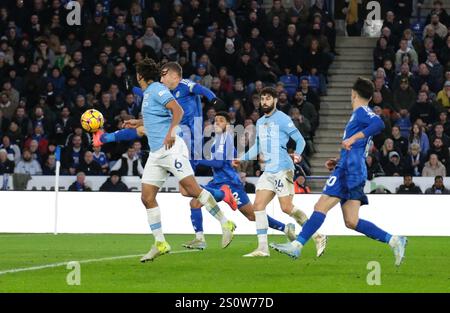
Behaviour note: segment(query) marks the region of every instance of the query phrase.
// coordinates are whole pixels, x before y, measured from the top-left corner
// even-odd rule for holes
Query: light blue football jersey
[[[172,113],[166,106],[170,101],[174,100],[173,96],[168,88],[159,82],[153,82],[148,86],[144,92],[142,106],[142,112],[145,130],[150,148],[151,151],[155,152],[163,146],[164,139],[168,133],[172,120]]]
[[[265,171],[271,173],[276,173],[283,170],[294,170],[294,164],[287,150],[287,144],[291,136],[295,133],[299,132],[290,117],[284,113],[278,110],[277,110],[271,115],[262,117],[257,121],[256,126],[258,150],[261,153],[265,163]]]

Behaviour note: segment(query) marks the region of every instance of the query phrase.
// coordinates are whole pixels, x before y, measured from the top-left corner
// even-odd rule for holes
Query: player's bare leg
[[[222,248],[226,248],[231,242],[233,238],[233,234],[236,227],[235,223],[227,219],[215,200],[213,196],[205,189],[201,188],[193,176],[192,175],[185,178],[180,181],[180,185],[183,187],[187,194],[187,196],[194,197],[208,210],[208,212],[220,222],[222,226],[222,230],[223,234],[222,239]]]
[[[287,195],[289,196],[280,197],[278,198],[282,211],[290,216],[295,219],[297,223],[302,227],[308,220],[306,213],[299,208],[293,204],[293,195]],[[316,256],[319,257],[324,253],[326,247],[327,241],[327,236],[318,233],[314,233],[312,237],[315,243],[316,249]]]
[[[267,235],[268,225],[268,221],[266,211],[266,207],[274,197],[275,193],[269,190],[257,190],[254,205],[253,204],[254,209],[255,221],[258,241],[258,245],[257,249],[252,252],[248,254],[244,255],[244,257],[266,257],[271,256],[268,247],[268,239]]]
[[[250,221],[255,221],[255,215],[254,208],[253,204],[249,203],[239,208],[239,211]],[[290,242],[296,239],[295,230],[295,225],[291,223],[285,225],[283,231]],[[269,228],[270,226],[270,220],[269,222]]]
[[[301,255],[301,250],[307,239],[309,239],[313,235],[323,222],[324,219],[329,210],[331,210],[334,206],[340,202],[340,199],[335,197],[331,197],[327,195],[322,195],[319,199],[314,208],[314,212],[315,211],[308,222],[304,224],[302,231],[298,236],[296,240],[291,243],[281,244],[270,244],[270,247],[281,253],[285,254],[293,258],[297,258]],[[315,215],[320,215],[321,217],[319,221],[316,221]],[[305,238],[301,237],[304,236]]]
[[[155,244],[151,248],[149,252],[141,258],[141,262],[152,261],[157,257],[163,255],[171,251],[170,245],[166,241],[162,230],[161,221],[161,216],[160,209],[156,200],[156,195],[160,187],[148,184],[142,184],[142,190],[141,199],[147,211],[148,221],[154,237],[155,239]]]
[[[346,227],[357,231],[365,235],[370,238],[387,243],[392,249],[394,253],[395,259],[395,265],[398,266],[401,264],[404,258],[406,245],[407,245],[407,238],[403,236],[391,235],[387,233],[372,223],[368,221],[359,218],[359,210],[362,203],[358,200],[347,200],[342,207],[343,214]]]

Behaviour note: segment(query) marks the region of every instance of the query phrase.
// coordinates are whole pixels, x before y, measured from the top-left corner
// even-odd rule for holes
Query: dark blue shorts
[[[238,205],[238,209],[250,203],[250,200],[242,185],[231,184],[227,184],[230,188],[234,197],[235,198]],[[211,180],[206,186],[213,189],[220,189],[224,184],[219,184],[214,182],[214,180]]]
[[[361,173],[356,172],[354,173],[350,173],[344,169],[339,167],[337,167],[330,176],[327,181],[322,193],[329,196],[336,197],[341,199],[341,206],[348,200],[359,200],[362,206],[368,204],[368,199],[364,192],[364,188],[366,181],[366,177]]]

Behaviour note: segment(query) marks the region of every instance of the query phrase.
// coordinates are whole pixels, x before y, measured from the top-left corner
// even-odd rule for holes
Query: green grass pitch
[[[241,256],[256,248],[256,236],[237,236],[227,249],[220,249],[220,236],[207,235],[209,247],[205,251],[164,255],[153,262],[141,264],[138,256],[98,261],[103,258],[143,254],[147,252],[153,239],[150,235],[98,235],[0,234],[0,292],[450,292],[450,237],[410,237],[404,264],[399,268],[395,268],[393,254],[388,246],[363,237],[330,237],[326,253],[317,260],[312,242],[306,246],[300,259],[293,260],[272,250],[270,258],[247,259]],[[71,270],[61,266],[17,272],[4,272],[13,269],[34,267],[68,261],[82,261],[80,267],[80,285],[67,285],[66,278]],[[369,272],[366,265],[371,261],[378,261],[381,267],[381,285],[369,286],[365,280]],[[167,235],[173,251],[184,251],[180,244],[193,237],[190,235]],[[285,240],[283,236],[270,236],[269,241],[281,242]],[[83,260],[98,260],[94,262],[83,263]]]

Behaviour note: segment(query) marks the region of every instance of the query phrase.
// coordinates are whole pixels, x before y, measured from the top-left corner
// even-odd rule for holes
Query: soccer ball
[[[82,127],[85,131],[94,133],[95,132],[102,128],[104,123],[104,118],[101,112],[97,110],[93,109],[89,109],[83,113],[80,120]]]

